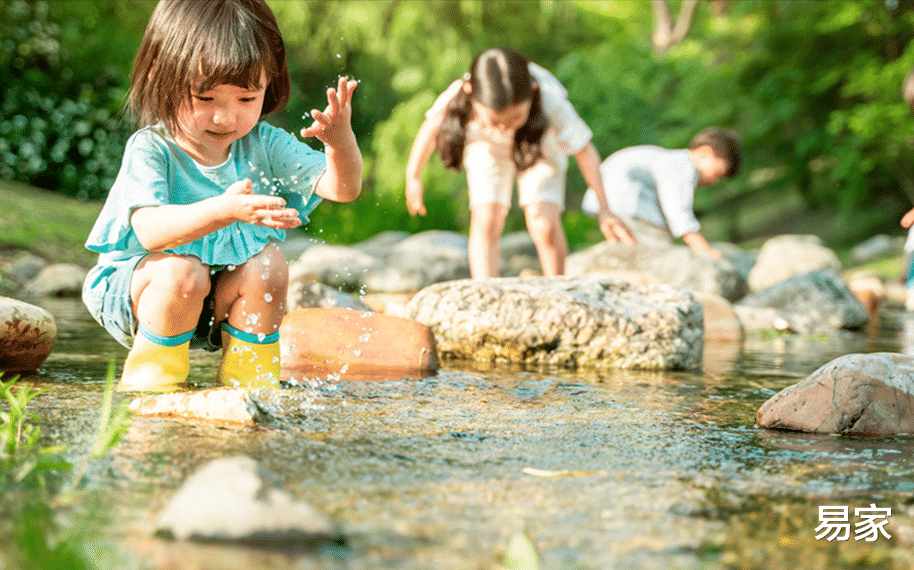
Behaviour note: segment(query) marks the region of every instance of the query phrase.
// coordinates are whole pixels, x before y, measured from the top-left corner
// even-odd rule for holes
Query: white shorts
[[[565,188],[568,160],[564,155],[542,159],[519,174],[512,159],[492,156],[491,148],[487,143],[480,141],[467,145],[464,154],[464,164],[469,192],[470,208],[478,204],[499,203],[510,209],[514,182],[516,177],[518,188],[518,204],[523,207],[535,202],[548,202],[556,204],[563,210],[565,199]]]

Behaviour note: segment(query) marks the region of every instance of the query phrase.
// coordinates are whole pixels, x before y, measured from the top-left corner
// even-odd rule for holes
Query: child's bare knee
[[[209,294],[211,286],[209,268],[193,256],[169,256],[157,262],[155,280],[173,289],[173,294],[186,298],[196,298],[203,299]]]

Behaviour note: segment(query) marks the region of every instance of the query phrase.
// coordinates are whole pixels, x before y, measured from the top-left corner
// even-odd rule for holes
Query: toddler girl
[[[591,142],[592,133],[570,104],[565,90],[555,77],[514,50],[494,47],[479,54],[462,80],[457,80],[435,101],[415,139],[407,167],[405,193],[410,214],[425,214],[421,171],[433,151],[437,149],[445,165],[453,169],[466,168],[471,214],[469,237],[469,265],[473,278],[497,277],[499,273],[500,255],[498,243],[510,205],[514,180],[518,183],[519,204],[523,209],[528,230],[536,247],[544,276],[563,275],[568,248],[561,222],[565,191],[568,155],[574,155],[589,186],[602,188],[599,153]],[[608,240],[634,244],[634,239],[625,224],[610,212],[604,194],[597,194],[601,200],[599,218],[601,231]]]
[[[154,9],[135,61],[128,102],[143,128],[129,138],[119,173],[85,246],[100,253],[98,264],[89,272],[82,296],[93,317],[121,343],[130,347],[118,389],[171,391],[187,379],[190,347],[224,351],[217,378],[222,384],[255,388],[279,383],[278,329],[283,317],[288,274],[287,263],[273,241],[285,239],[285,230],[301,226],[322,198],[343,202],[353,200],[360,194],[362,161],[350,123],[352,93],[357,83],[341,78],[336,88],[327,89],[329,105],[324,112],[312,111],[314,124],[300,132],[303,137],[314,136],[325,144],[325,153],[316,152],[289,133],[261,121],[262,117],[284,107],[291,91],[283,41],[274,16],[263,0],[161,0]]]

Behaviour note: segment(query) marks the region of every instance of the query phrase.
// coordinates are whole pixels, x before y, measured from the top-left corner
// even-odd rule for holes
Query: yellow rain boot
[[[189,372],[189,342],[195,330],[176,336],[166,337],[153,333],[140,323],[134,342],[125,362],[120,382],[117,387],[117,391],[143,391],[170,392],[178,390],[178,385],[186,380]]]
[[[223,338],[223,355],[218,375],[218,381],[223,385],[253,389],[279,387],[280,371],[280,360],[279,335],[278,331],[268,335],[247,333],[234,328],[226,322],[222,322],[221,329],[224,333]]]

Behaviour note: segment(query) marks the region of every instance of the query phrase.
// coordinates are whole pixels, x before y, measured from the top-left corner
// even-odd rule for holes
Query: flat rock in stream
[[[206,420],[245,424],[265,421],[267,416],[259,399],[257,393],[239,388],[215,388],[205,390],[141,396],[130,402],[129,409],[139,416],[159,416]]]
[[[649,369],[685,369],[695,367],[701,360],[703,345],[703,308],[689,292],[666,285],[638,285],[602,276],[548,278],[501,278],[482,280],[460,280],[435,284],[423,289],[405,306],[405,316],[423,323],[433,331],[440,358],[514,362],[543,365],[585,366]]]
[[[306,503],[294,499],[288,492],[273,484],[268,475],[254,459],[244,456],[217,459],[205,465],[186,480],[160,516],[156,533],[181,540],[230,541],[236,542],[295,545],[342,539],[341,534],[327,517]]]
[[[890,435],[914,433],[914,357],[893,353],[875,353],[871,354],[851,354],[840,357],[823,366],[799,383],[784,389],[763,404],[757,413],[757,422],[760,427],[792,430],[815,433],[857,435]]]

